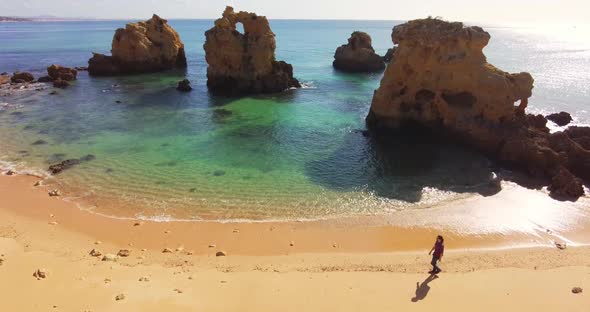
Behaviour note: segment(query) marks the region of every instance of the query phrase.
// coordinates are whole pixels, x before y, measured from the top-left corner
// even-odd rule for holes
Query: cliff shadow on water
[[[458,193],[477,193],[487,197],[500,192],[501,187],[492,162],[478,153],[450,143],[428,130],[418,126],[410,126],[400,130],[382,130],[375,132],[358,130],[352,131],[345,136],[341,146],[325,158],[308,162],[305,169],[307,176],[314,182],[322,186],[341,191],[356,191],[361,190],[373,193],[377,196],[413,203],[420,201],[426,188],[431,188]]]

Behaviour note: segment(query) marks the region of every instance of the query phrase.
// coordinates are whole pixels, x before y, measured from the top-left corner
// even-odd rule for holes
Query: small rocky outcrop
[[[39,78],[38,79],[37,81],[42,83],[46,83],[53,82],[54,79],[49,76],[43,76]]]
[[[187,68],[184,45],[176,31],[168,25],[167,21],[154,14],[151,19],[141,22],[127,24],[125,28],[117,29],[112,42],[112,56],[95,53],[89,61],[88,71],[90,75],[99,76],[108,76],[159,71],[174,68]]]
[[[31,73],[27,72],[15,72],[11,78],[11,82],[14,83],[19,83],[30,82],[34,81],[34,77]]]
[[[235,13],[232,7],[226,7],[222,17],[215,21],[215,26],[205,33],[206,39],[204,46],[208,65],[207,74],[207,85],[211,93],[223,95],[232,95],[266,93],[277,93],[288,89],[301,87],[300,83],[293,76],[293,69],[291,65],[282,61],[275,61],[275,35],[272,31],[266,17],[247,12]],[[236,23],[243,23],[244,35],[236,30]]]
[[[11,79],[11,77],[6,73],[2,73],[2,75],[0,75],[0,85],[10,83]]]
[[[179,91],[184,92],[190,92],[192,89],[190,81],[187,79],[183,79],[185,80],[179,81],[179,82],[176,89]]]
[[[505,165],[522,170],[535,177],[545,178],[553,195],[575,198],[583,195],[583,182],[590,183],[590,150],[579,142],[590,141],[590,128],[572,127],[564,132],[550,133],[546,126],[547,120],[541,116],[526,115],[525,111],[533,88],[533,79],[529,73],[507,73],[488,63],[482,51],[490,39],[490,35],[478,26],[466,27],[461,23],[444,21],[432,18],[411,21],[393,28],[392,41],[397,45],[393,59],[387,67],[379,89],[375,92],[366,125],[375,132],[384,129],[406,129],[405,125],[418,124],[454,140],[475,148]]]
[[[78,159],[68,159],[55,164],[49,166],[48,170],[54,175],[58,174],[65,170],[69,169],[84,162],[91,161],[97,158],[93,155],[90,154],[85,156]]]
[[[337,48],[334,57],[333,67],[339,70],[350,72],[377,72],[383,70],[385,67],[385,63],[382,57],[376,54],[374,49],[372,46],[372,39],[366,32],[354,31],[348,41],[348,43]]]
[[[546,116],[546,118],[561,127],[568,125],[569,123],[573,121],[573,120],[570,114],[566,112],[560,112],[558,113],[554,113]]]
[[[58,79],[53,81],[53,85],[55,88],[59,88],[64,89],[71,85],[70,84],[68,81],[60,79]]]
[[[72,68],[64,67],[57,65],[53,64],[47,68],[48,76],[55,80],[73,81],[77,79],[77,70]]]

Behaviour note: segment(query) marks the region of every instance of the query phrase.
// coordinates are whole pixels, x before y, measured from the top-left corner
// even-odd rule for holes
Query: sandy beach
[[[39,179],[29,176],[0,176],[0,259],[0,291],[4,294],[0,309],[4,311],[190,311],[197,309],[209,311],[355,311],[366,309],[378,311],[401,309],[405,311],[458,310],[497,311],[587,311],[590,301],[586,293],[572,294],[572,287],[587,289],[590,282],[590,247],[569,245],[564,251],[542,242],[557,238],[549,234],[534,241],[529,234],[502,234],[472,235],[450,231],[445,232],[448,249],[442,263],[443,272],[436,278],[429,278],[427,252],[440,228],[422,227],[353,225],[348,221],[261,223],[155,222],[111,219],[79,210],[74,204],[57,197],[49,197],[45,188],[32,186]],[[130,250],[128,257],[119,257],[113,262],[89,255],[93,248],[105,254],[116,254],[122,249]],[[569,241],[580,242],[587,236],[583,226],[570,233],[562,233]],[[32,275],[39,268],[47,273],[46,278],[38,279]],[[216,257],[218,251],[222,251],[228,256]],[[510,241],[522,242],[520,249]],[[527,241],[536,247],[524,247]],[[115,300],[122,293],[124,300]]]

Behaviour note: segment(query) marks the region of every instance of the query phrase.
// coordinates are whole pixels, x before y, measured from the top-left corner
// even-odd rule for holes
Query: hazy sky
[[[23,16],[52,15],[62,17],[137,18],[149,17],[154,12],[166,18],[214,18],[219,16],[227,3],[239,10],[247,10],[276,19],[382,19],[386,20],[409,19],[431,16],[440,16],[446,19],[498,24],[531,23],[590,23],[590,0],[490,0],[486,1],[468,0],[412,0],[408,1],[388,0],[305,0],[286,1],[276,0],[142,0],[0,0],[0,15]]]

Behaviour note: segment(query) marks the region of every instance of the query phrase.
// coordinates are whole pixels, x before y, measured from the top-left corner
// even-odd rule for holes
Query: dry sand
[[[75,205],[47,195],[47,190],[33,186],[36,178],[25,176],[0,177],[0,311],[349,311],[451,311],[590,311],[590,247],[497,249],[515,240],[527,243],[529,235],[505,234],[467,235],[445,231],[448,250],[442,262],[443,271],[437,279],[428,280],[429,258],[427,252],[438,229],[423,227],[363,226],[338,221],[302,223],[244,223],[228,224],[199,222],[139,223],[102,217],[76,209]],[[92,248],[104,253],[117,254],[122,248],[130,251],[129,257],[118,257],[116,262],[103,261],[88,254]],[[46,279],[37,279],[32,275],[38,268],[47,271]],[[576,285],[586,291],[575,295],[571,291]],[[577,230],[577,237],[587,237],[585,230]],[[215,253],[224,250],[227,257],[216,257]],[[555,239],[548,233],[542,240]],[[163,248],[169,248],[172,253],[162,253]],[[124,293],[124,300],[114,299]]]

